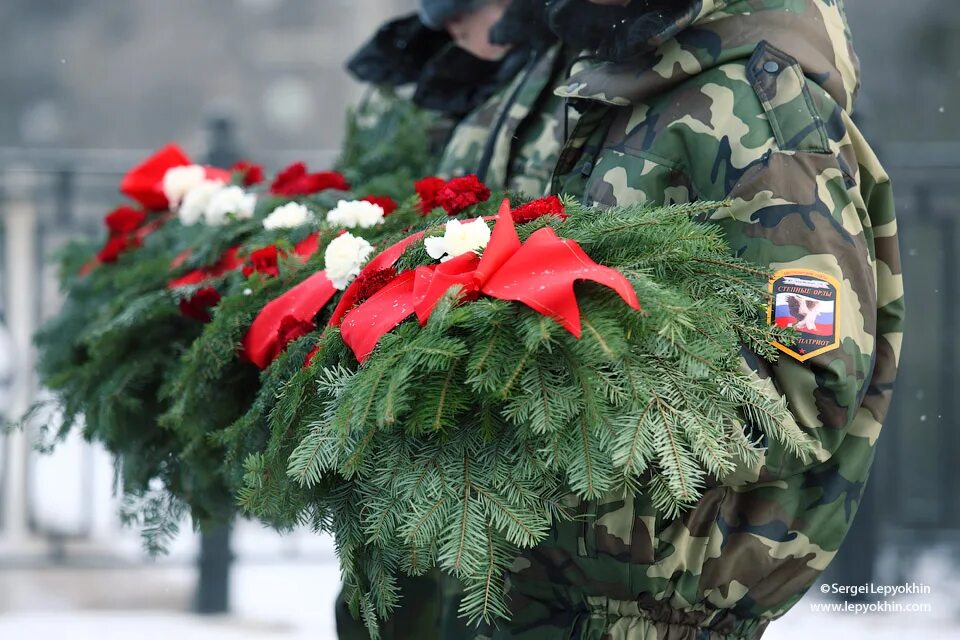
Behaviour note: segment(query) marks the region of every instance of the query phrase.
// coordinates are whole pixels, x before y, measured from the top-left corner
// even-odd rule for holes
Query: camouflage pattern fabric
[[[698,0],[681,20],[652,40],[643,62],[629,65],[595,62],[562,82],[555,91],[582,114],[563,146],[548,191],[573,195],[600,206],[645,202],[730,201],[708,219],[721,226],[735,254],[778,272],[778,283],[811,284],[832,292],[831,315],[823,320],[817,349],[785,353],[772,365],[743,349],[742,367],[765,393],[786,399],[795,423],[821,443],[816,461],[800,461],[771,442],[759,466],[742,465],[735,473],[711,484],[697,507],[676,519],[663,518],[643,495],[612,495],[575,506],[582,518],[556,527],[548,541],[518,558],[508,578],[513,620],[480,637],[527,640],[570,638],[597,640],[753,640],[802,597],[835,555],[853,521],[874,457],[874,448],[891,399],[902,336],[904,306],[896,223],[890,181],[850,117],[860,74],[840,0]],[[507,184],[520,184],[524,177],[506,175]],[[542,190],[528,179],[526,192]],[[557,117],[533,112],[527,118]]]
[[[495,94],[457,126],[441,158],[438,173],[447,178],[473,173],[479,174],[486,184],[494,189],[506,189],[536,197],[546,194],[567,130],[576,124],[577,114],[573,111],[567,112],[565,99],[552,90],[564,80],[574,59],[558,45],[535,55],[527,67],[520,72],[509,85]],[[485,153],[489,153],[489,160],[485,162]]]

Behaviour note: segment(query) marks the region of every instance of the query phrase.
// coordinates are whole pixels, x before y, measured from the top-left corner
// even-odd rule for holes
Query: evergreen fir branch
[[[551,369],[546,359],[537,358],[532,361],[530,366],[525,370],[521,385],[523,392],[510,399],[504,406],[504,416],[517,426],[530,428],[538,435],[561,430],[568,422],[572,416],[580,410],[580,388],[572,385],[568,375],[561,369]]]
[[[167,492],[154,490],[145,492],[129,493],[125,495],[120,508],[121,521],[125,526],[137,525],[141,530],[141,534],[146,550],[153,556],[167,553],[170,542],[178,535],[180,523],[186,514],[185,505]]]
[[[496,536],[492,528],[488,526],[482,538],[483,565],[477,579],[464,582],[464,595],[461,601],[459,612],[462,617],[466,618],[469,625],[476,625],[479,621],[490,622],[497,618],[506,618],[510,615],[504,599],[503,574],[509,566],[510,560],[515,552]]]
[[[300,485],[306,487],[318,484],[321,480],[325,472],[337,470],[340,453],[337,444],[338,438],[322,425],[316,425],[313,429],[300,443],[293,451],[289,458],[288,475]]]
[[[674,410],[656,391],[652,391],[655,410],[654,414],[658,419],[659,430],[655,432],[654,441],[655,448],[660,456],[665,486],[678,501],[690,501],[695,492],[688,471],[694,468],[682,445],[675,426]]]
[[[458,366],[451,366],[441,380],[424,383],[432,388],[424,398],[425,402],[419,403],[410,416],[408,428],[416,432],[425,431],[436,431],[453,426],[457,414],[468,406],[460,385],[462,385],[461,372]]]
[[[491,520],[496,529],[502,532],[510,543],[519,547],[529,548],[534,546],[545,538],[549,529],[549,523],[538,514],[525,509],[519,510],[496,495],[480,486],[472,488],[484,501]]]
[[[749,421],[769,437],[777,439],[791,455],[797,456],[802,460],[809,461],[815,456],[818,449],[818,442],[802,430],[787,410],[786,398],[781,396],[775,398],[767,396],[748,381],[733,387],[736,399]]]
[[[401,535],[409,542],[419,547],[425,546],[431,543],[437,536],[448,505],[448,496],[441,495],[424,505],[412,505],[411,514],[413,518],[408,526],[404,526],[401,531]]]
[[[653,454],[654,447],[652,439],[652,433],[655,425],[654,412],[656,402],[652,397],[639,414],[632,412],[619,417],[616,421],[617,432],[618,436],[614,446],[612,461],[615,466],[621,469],[626,478],[636,478],[646,471],[649,461]]]

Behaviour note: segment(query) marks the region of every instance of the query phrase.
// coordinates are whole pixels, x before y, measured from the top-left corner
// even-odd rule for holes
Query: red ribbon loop
[[[251,362],[261,369],[265,369],[282,351],[289,340],[289,332],[283,330],[286,324],[296,323],[313,325],[315,316],[338,292],[324,272],[319,271],[264,306],[251,325],[242,342],[242,355]]]
[[[316,273],[267,304],[255,318],[243,340],[241,355],[261,369],[265,369],[283,350],[289,342],[315,327],[314,317],[330,301],[337,291],[322,270]],[[319,233],[312,233],[294,247],[293,253],[305,262],[319,250]],[[299,327],[296,331],[289,330],[290,326]]]
[[[434,308],[445,293],[455,286],[461,286],[461,295],[466,299],[476,299],[483,284],[478,271],[479,259],[473,251],[456,257],[442,264],[417,267],[415,271],[413,298],[414,310],[421,325],[425,325]]]
[[[590,280],[611,288],[632,308],[640,309],[635,291],[627,279],[616,270],[594,263],[576,242],[558,237],[553,228],[547,227],[535,231],[526,242],[521,245],[512,218],[509,203],[505,200],[488,244],[481,259],[472,253],[464,254],[439,265],[422,266],[411,272],[404,273],[360,305],[347,312],[342,323],[342,337],[361,363],[368,357],[381,337],[414,312],[423,325],[443,295],[453,286],[460,286],[468,299],[483,294],[499,299],[522,302],[538,312],[552,318],[578,338],[581,334],[580,313],[573,287],[575,281]]]
[[[399,275],[366,301],[346,314],[341,324],[341,334],[345,342],[352,350],[360,362],[364,361],[373,350],[380,338],[391,330],[414,312],[413,298],[415,271],[407,271]]]

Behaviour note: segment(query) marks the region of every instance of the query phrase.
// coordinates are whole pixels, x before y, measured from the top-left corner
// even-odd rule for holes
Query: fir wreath
[[[160,552],[186,512],[202,527],[228,521],[236,513],[233,494],[221,468],[222,454],[214,447],[184,438],[185,424],[171,430],[163,419],[184,400],[165,393],[189,348],[203,337],[213,318],[219,327],[230,319],[218,310],[233,311],[235,296],[246,297],[246,307],[261,304],[315,263],[290,257],[277,260],[278,278],[241,272],[259,246],[276,246],[291,251],[312,229],[308,227],[270,231],[262,227],[264,215],[290,199],[267,196],[260,200],[252,219],[236,219],[220,226],[185,225],[171,218],[145,238],[142,245],[122,253],[116,261],[77,271],[75,258],[64,261],[62,270],[66,300],[63,309],[36,335],[41,382],[56,393],[63,417],[57,436],[82,423],[84,438],[101,442],[115,457],[119,483],[125,496],[123,515],[126,521],[140,524],[149,549]],[[207,399],[208,418],[219,418],[228,424],[235,415],[235,401],[222,393]],[[328,192],[296,199],[321,216],[335,201]],[[256,392],[256,372],[251,376],[239,376],[232,381],[248,394]],[[89,255],[92,247],[79,244],[69,249],[70,255]]]
[[[352,606],[376,636],[378,624],[398,605],[397,575],[421,575],[436,565],[457,577],[466,587],[460,613],[474,622],[508,616],[501,577],[519,551],[545,539],[553,522],[572,517],[564,507],[567,494],[594,499],[611,490],[647,492],[663,515],[673,515],[696,503],[709,475],[721,479],[741,462],[757,460],[760,434],[778,440],[799,457],[811,453],[811,442],[801,430],[788,427],[784,402],[762,395],[739,369],[739,347],[744,343],[769,360],[777,357],[770,340],[789,335],[761,321],[767,301],[766,272],[731,256],[718,228],[691,219],[717,206],[705,203],[661,208],[630,206],[603,210],[566,202],[566,219],[545,214],[517,227],[522,241],[546,226],[585,249],[591,258],[624,274],[643,304],[643,312],[630,311],[613,291],[590,283],[577,285],[584,330],[579,339],[551,319],[519,303],[487,298],[463,302],[450,290],[423,325],[407,320],[383,337],[362,365],[336,326],[301,342],[267,372],[258,402],[225,438],[243,438],[252,425],[268,419],[271,434],[263,451],[248,456],[241,502],[248,512],[284,527],[307,522],[334,536]],[[391,267],[399,274],[433,263],[422,242],[413,242]],[[471,216],[495,213],[490,203],[471,208]],[[302,358],[310,345],[315,349],[305,368]]]

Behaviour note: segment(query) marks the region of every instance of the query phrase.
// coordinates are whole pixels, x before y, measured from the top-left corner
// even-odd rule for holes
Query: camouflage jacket
[[[744,349],[742,367],[765,393],[786,399],[794,421],[820,444],[816,460],[801,461],[770,442],[760,465],[747,466],[709,487],[697,507],[673,520],[658,514],[644,495],[612,495],[577,507],[586,518],[557,526],[548,541],[517,559],[509,577],[513,619],[492,637],[543,640],[561,637],[612,640],[733,640],[758,638],[769,623],[792,607],[830,563],[851,525],[873,461],[874,447],[890,402],[902,337],[903,297],[895,215],[889,179],[851,119],[859,72],[840,0],[701,0],[649,42],[641,62],[618,64],[594,61],[557,84],[552,96],[535,95],[509,115],[527,118],[512,125],[514,132],[552,118],[554,132],[561,129],[562,112],[548,112],[555,96],[565,99],[580,115],[567,136],[518,137],[489,163],[521,173],[531,158],[558,158],[549,183],[540,183],[543,166],[523,175],[500,174],[506,185],[525,185],[524,191],[567,193],[601,206],[640,202],[731,201],[708,218],[722,227],[733,253],[775,271],[770,321],[798,326],[803,339],[772,365]],[[471,144],[460,144],[454,151],[469,158]],[[443,166],[458,164],[449,151]]]
[[[554,93],[554,89],[565,80],[575,59],[558,44],[531,55],[527,64],[505,88],[495,94],[458,124],[441,158],[438,173],[447,178],[475,172],[492,189],[506,189],[534,196],[545,195],[564,140],[570,128],[576,121],[576,113],[571,111],[568,118],[565,98]]]

